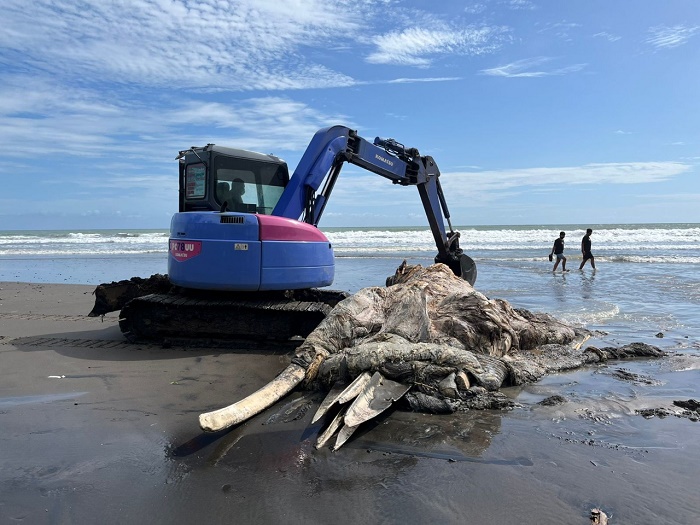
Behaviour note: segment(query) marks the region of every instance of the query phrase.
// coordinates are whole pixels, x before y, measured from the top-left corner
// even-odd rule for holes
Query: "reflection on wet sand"
[[[500,425],[504,412],[495,410],[459,412],[448,415],[433,415],[397,409],[389,411],[358,431],[346,446],[357,449],[457,461],[476,461],[489,446],[493,436],[500,432]],[[237,454],[236,449],[245,447],[245,440],[267,440],[270,434],[275,436],[275,446],[279,449],[280,439],[286,435],[286,445],[291,446],[298,440],[313,443],[318,435],[334,416],[332,411],[314,425],[307,414],[311,405],[323,398],[319,392],[294,394],[288,402],[279,407],[274,407],[257,418],[252,425],[241,425],[228,432],[224,431],[216,434],[203,433],[173,448],[169,455],[176,457],[183,457],[199,452],[211,444],[217,443],[215,449],[206,459],[211,466],[227,461],[226,456]],[[518,458],[497,460],[498,463],[523,464],[524,460]],[[301,435],[286,430],[293,421]]]
[[[528,464],[529,460],[522,458],[510,458],[481,460],[480,458],[490,445],[493,437],[500,433],[501,422],[504,412],[491,410],[462,412],[446,415],[432,415],[398,410],[380,420],[347,446],[374,451],[454,461],[467,461],[500,464]]]

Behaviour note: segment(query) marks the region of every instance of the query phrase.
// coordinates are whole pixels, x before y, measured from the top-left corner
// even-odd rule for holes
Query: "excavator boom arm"
[[[297,219],[302,218],[306,222],[317,226],[344,163],[352,164],[390,180],[395,184],[417,187],[438,251],[437,261],[449,263],[463,255],[458,243],[459,233],[453,231],[449,220],[450,216],[439,179],[440,172],[433,158],[429,156],[421,156],[416,148],[406,148],[395,140],[376,138],[372,143],[359,136],[356,131],[344,126],[334,126],[319,130],[314,136],[289,182],[288,186],[272,214]],[[447,219],[450,230],[448,235],[444,223]],[[322,190],[318,191],[325,180]]]

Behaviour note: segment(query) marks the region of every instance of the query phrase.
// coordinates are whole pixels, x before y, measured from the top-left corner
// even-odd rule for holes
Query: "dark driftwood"
[[[128,280],[124,280],[110,283],[104,283],[97,286],[93,293],[95,296],[95,304],[88,316],[93,317],[120,310],[132,299],[150,294],[154,294],[167,293],[172,287],[167,275],[155,274],[148,278],[134,277]]]

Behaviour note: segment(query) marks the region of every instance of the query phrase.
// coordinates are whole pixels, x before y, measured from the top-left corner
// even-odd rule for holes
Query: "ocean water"
[[[508,300],[516,307],[547,312],[567,322],[615,334],[622,341],[665,334],[680,347],[698,345],[700,335],[700,224],[616,224],[612,225],[593,225],[592,243],[597,267],[595,271],[587,264],[583,271],[579,271],[581,239],[589,225],[551,226],[546,225],[457,227],[461,234],[461,248],[477,262],[478,276],[475,287],[490,297]],[[0,281],[62,283],[96,285],[101,283],[167,272],[168,230],[127,230],[46,231],[0,231]],[[367,286],[381,286],[404,259],[413,264],[431,265],[436,249],[428,228],[329,228],[323,230],[333,244],[336,257],[336,278],[332,288],[353,292]],[[560,229],[567,232],[565,254],[570,273],[554,272],[547,256]]]

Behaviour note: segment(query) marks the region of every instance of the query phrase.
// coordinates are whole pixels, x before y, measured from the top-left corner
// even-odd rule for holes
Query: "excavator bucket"
[[[476,280],[477,276],[477,270],[476,263],[470,257],[465,254],[461,254],[459,258],[459,262],[461,271],[460,275],[462,279],[467,281],[471,285],[473,286]]]

